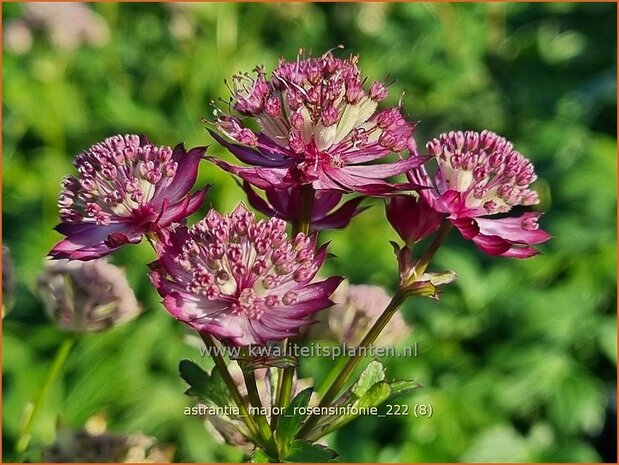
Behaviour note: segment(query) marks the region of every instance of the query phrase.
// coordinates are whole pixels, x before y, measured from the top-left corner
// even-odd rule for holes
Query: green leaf
[[[352,388],[352,393],[359,398],[363,397],[368,390],[375,384],[384,380],[385,378],[385,369],[380,361],[374,360],[364,369],[359,378],[359,379]]]
[[[271,463],[272,459],[261,449],[257,448],[253,452],[250,457],[249,463]]]
[[[210,375],[194,362],[189,360],[182,360],[179,365],[180,376],[191,386],[185,393],[209,404],[214,404],[217,406],[223,407],[227,405],[231,405],[231,400],[226,385],[215,368]]]
[[[297,394],[288,406],[287,406],[279,419],[276,433],[278,441],[287,447],[291,443],[299,429],[306,415],[303,415],[298,412],[298,408],[306,408],[313,392],[313,387],[310,387]]]
[[[358,399],[358,400],[354,405],[359,408],[363,408],[377,406],[386,400],[391,394],[391,390],[387,382],[379,382],[370,387],[367,391],[362,398]]]
[[[312,444],[310,441],[296,440],[292,444],[288,455],[285,460],[286,462],[309,463],[322,463],[335,462],[338,455],[334,450],[318,444]]]
[[[219,372],[215,367],[211,372],[211,383],[208,388],[208,393],[210,397],[216,404],[220,406],[233,405],[234,403],[231,398],[228,388],[225,383]]]
[[[210,375],[201,368],[194,362],[186,359],[179,362],[179,368],[180,376],[191,386],[185,393],[191,396],[205,401],[208,397],[208,387],[210,384]]]
[[[421,384],[413,380],[394,380],[389,382],[389,386],[391,391],[390,399],[396,398],[408,393],[409,392],[423,388]]]

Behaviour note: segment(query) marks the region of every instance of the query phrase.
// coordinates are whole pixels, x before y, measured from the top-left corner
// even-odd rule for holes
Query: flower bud
[[[38,288],[49,316],[64,330],[82,332],[99,332],[126,322],[136,317],[141,309],[127,280],[124,271],[101,258],[87,262],[60,260],[46,262],[44,273],[38,278]]]
[[[404,195],[394,197],[386,204],[386,215],[389,222],[398,234],[407,245],[415,243],[431,235],[439,228],[444,216],[434,210],[427,204],[425,200],[415,196],[405,196]]]

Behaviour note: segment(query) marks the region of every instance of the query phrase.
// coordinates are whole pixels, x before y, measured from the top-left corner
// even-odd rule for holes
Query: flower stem
[[[315,191],[310,183],[301,187],[301,209],[300,216],[298,221],[293,222],[292,227],[292,238],[296,237],[297,234],[302,233],[309,236],[311,230],[312,212],[314,203]],[[292,397],[294,375],[295,371],[294,367],[284,368],[278,384],[278,392],[276,405],[280,408],[285,408],[289,404]],[[275,428],[277,424],[277,418],[273,418],[273,423],[272,428]],[[284,348],[287,348],[288,341],[284,341]]]
[[[31,438],[31,431],[35,420],[42,407],[49,392],[62,370],[73,346],[75,342],[75,338],[69,335],[62,343],[57,352],[50,368],[47,373],[41,389],[32,409],[30,413],[25,419],[16,444],[16,452],[19,457],[26,452]]]
[[[241,367],[248,393],[248,397],[252,406],[257,409],[258,409],[259,413],[255,416],[257,421],[260,432],[265,441],[268,446],[267,450],[273,458],[278,458],[278,448],[272,432],[265,415],[260,412],[262,409],[262,403],[257,388],[255,375],[253,370],[246,369],[242,366]]]
[[[398,290],[380,316],[360,343],[358,347],[368,347],[373,344],[379,335],[406,298],[406,295],[400,290]],[[360,355],[361,351],[357,350],[357,354],[349,359],[321,400],[319,407],[324,407],[329,406],[346,383],[352,373],[364,356]],[[321,416],[314,415],[309,417],[298,433],[297,437],[302,437],[309,432]]]
[[[293,223],[292,233],[293,239],[299,232],[309,236],[311,229],[312,214],[315,194],[315,191],[310,183],[301,187],[301,210],[299,220]]]
[[[453,225],[450,221],[444,221],[440,227],[432,242],[416,266],[416,270],[415,277],[421,276],[425,271],[427,267],[432,259],[434,255],[442,244],[445,238],[447,237],[451,230]]]
[[[237,385],[232,378],[229,371],[225,360],[218,350],[212,350],[211,356],[215,364],[215,367],[221,376],[228,389],[233,400],[239,409],[241,417],[250,431],[261,443],[260,445],[263,446],[271,452],[270,447],[267,446],[268,442],[263,437],[260,430],[254,420],[250,415],[247,402],[243,397],[240,392]],[[215,343],[212,337],[207,334],[199,333],[207,347],[216,347]]]
[[[400,287],[381,315],[360,343],[358,347],[367,347],[375,341],[397,310],[407,298],[406,287],[412,283],[409,282],[405,283],[400,283]],[[319,407],[326,407],[332,402],[343,387],[352,373],[363,357],[359,355],[359,350],[356,355],[348,360],[331,385],[321,400]],[[442,224],[430,245],[416,266],[415,273],[411,278],[412,282],[423,274],[435,254],[451,230],[452,226],[451,222],[446,221]],[[319,416],[310,416],[298,433],[297,437],[302,437],[309,432],[319,419]]]

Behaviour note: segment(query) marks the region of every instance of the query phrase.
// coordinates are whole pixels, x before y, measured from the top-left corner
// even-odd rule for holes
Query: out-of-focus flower
[[[459,131],[441,135],[427,144],[427,150],[438,162],[438,170],[433,183],[423,167],[415,168],[408,177],[413,181],[429,188],[420,189],[419,193],[433,209],[446,215],[466,239],[472,239],[479,249],[490,255],[520,258],[527,258],[540,253],[532,245],[546,242],[552,236],[538,227],[538,220],[542,213],[528,212],[519,217],[495,218],[486,218],[482,216],[507,213],[515,206],[521,205],[528,206],[538,204],[538,195],[528,187],[536,180],[533,164],[514,149],[513,145],[504,138],[488,131],[476,132],[471,131],[463,132]]]
[[[16,55],[22,55],[26,53],[31,49],[33,40],[31,31],[28,25],[24,21],[18,20],[7,22],[3,27],[3,45],[5,50]]]
[[[109,41],[110,35],[109,27],[104,19],[86,4],[77,2],[67,3],[60,2],[56,3],[49,2],[43,3],[34,2],[24,4],[24,22],[33,30],[43,30],[47,32],[51,43],[55,48],[65,50],[73,50],[82,44],[86,44],[98,46],[103,46]]]
[[[230,142],[211,130],[214,138],[243,162],[255,166],[251,167],[238,167],[215,158],[210,159],[224,169],[263,189],[271,188],[286,189],[297,185],[311,184],[315,190],[334,190],[372,195],[383,195],[391,193],[396,189],[411,189],[411,184],[392,185],[385,179],[401,174],[425,161],[416,155],[390,164],[361,165],[408,149],[411,143],[414,125],[404,120],[400,106],[377,111],[378,103],[388,95],[387,87],[376,80],[367,90],[363,88],[364,81],[357,66],[357,55],[342,61],[328,52],[320,57],[304,59],[300,55],[296,61],[288,62],[282,59],[269,80],[262,68],[256,68],[254,78],[247,74],[234,76],[232,89],[234,109],[243,116],[256,120],[261,132],[254,132],[237,117],[216,111],[215,125],[218,131],[234,142]]]
[[[3,245],[2,250],[2,319],[11,308],[15,284],[14,283],[14,275],[13,262],[9,248]]]
[[[299,234],[291,241],[285,233],[286,223],[278,218],[256,222],[253,215],[241,203],[232,214],[222,216],[212,209],[202,221],[188,229],[181,229],[172,236],[172,245],[163,252],[157,262],[152,265],[151,280],[164,300],[164,305],[172,315],[201,332],[208,333],[232,345],[263,344],[267,341],[282,340],[298,333],[299,328],[309,323],[311,315],[332,305],[329,297],[342,280],[336,276],[317,283],[311,282],[325,259],[326,247],[314,252],[316,237]]]
[[[445,216],[431,208],[422,197],[409,195],[399,195],[391,198],[386,205],[386,215],[389,222],[401,238],[409,245],[413,244],[433,234],[439,227]]]
[[[359,214],[367,208],[358,208],[364,197],[359,197],[349,200],[336,209],[343,196],[342,192],[325,190],[315,192],[312,205],[311,224],[312,230],[336,229],[346,227],[353,217]],[[302,202],[302,187],[296,186],[284,190],[276,189],[265,189],[266,200],[260,196],[252,189],[250,184],[245,181],[243,187],[247,195],[249,203],[259,211],[268,216],[280,218],[288,222],[300,221],[303,209]]]
[[[341,285],[332,297],[337,304],[319,316],[319,324],[311,328],[309,337],[316,339],[327,339],[353,346],[358,345],[391,301],[391,297],[383,287],[371,285],[349,285],[347,281]],[[408,337],[412,330],[406,323],[399,313],[395,313],[374,344],[375,347],[387,347],[395,345]]]
[[[62,260],[46,262],[44,273],[38,278],[38,288],[48,314],[58,325],[61,329],[79,332],[99,332],[134,319],[140,312],[140,307],[128,282],[124,271],[102,259],[86,262]]]
[[[50,257],[87,260],[107,255],[126,244],[140,242],[144,234],[153,233],[162,235],[164,239],[167,232],[164,228],[189,216],[201,206],[208,188],[189,195],[190,190],[196,182],[199,163],[206,150],[203,146],[186,151],[182,144],[177,145],[173,150],[166,146],[156,147],[143,136],[131,135],[115,135],[77,155],[74,164],[79,172],[79,177],[67,176],[63,182],[64,189],[58,200],[61,222],[55,229],[68,237],[51,249]]]
[[[75,431],[67,428],[60,428],[58,432],[56,442],[43,448],[43,461],[51,463],[169,463],[173,457],[173,449],[159,446],[155,438],[140,434],[122,434],[107,432],[97,434],[87,431],[79,430]]]

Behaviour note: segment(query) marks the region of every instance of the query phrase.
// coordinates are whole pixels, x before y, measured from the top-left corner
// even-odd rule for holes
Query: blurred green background
[[[360,53],[360,70],[372,80],[388,76],[394,81],[387,103],[396,104],[401,94],[409,117],[421,121],[415,136],[419,144],[445,130],[489,128],[506,136],[536,164],[545,214],[541,224],[556,237],[542,247],[544,255],[524,262],[485,257],[455,234],[436,256],[435,269],[454,269],[460,276],[438,303],[416,300],[405,305],[405,318],[416,328],[408,342],[419,342],[419,358],[385,360],[391,377],[414,377],[426,386],[402,402],[432,404],[434,417],[361,418],[328,439],[344,461],[552,461],[616,462],[616,5],[566,3],[524,4],[377,4],[125,4],[83,4],[77,13],[61,9],[36,11],[41,5],[3,4],[3,242],[13,250],[18,284],[14,308],[3,321],[3,461],[10,461],[24,406],[36,396],[48,365],[64,337],[44,315],[35,287],[43,258],[60,236],[54,230],[61,177],[74,171],[70,163],[77,152],[114,133],[143,132],[158,144],[204,145],[212,142],[199,119],[212,116],[211,100],[230,95],[223,82],[234,73],[261,64],[272,70],[280,55],[292,60],[300,47],[317,55],[341,43],[347,48],[339,54]],[[125,267],[145,311],[137,320],[108,332],[83,337],[71,353],[63,377],[53,388],[33,431],[31,460],[37,460],[37,447],[54,441],[56,420],[79,429],[90,416],[104,412],[112,432],[143,432],[176,447],[175,461],[239,461],[243,455],[232,447],[218,445],[196,417],[184,417],[183,406],[192,404],[176,371],[182,357],[198,358],[197,349],[184,342],[185,328],[167,315],[144,275],[153,252],[143,244],[122,250],[112,260]],[[395,286],[395,264],[388,240],[396,238],[385,222],[381,201],[376,201],[345,231],[325,234],[338,258],[330,260],[324,272],[348,275],[352,282]],[[232,177],[204,163],[199,182],[215,184],[206,202],[226,211],[244,197]],[[307,360],[303,373],[321,379],[327,368],[321,361]],[[214,145],[209,151],[231,160],[231,156]]]

